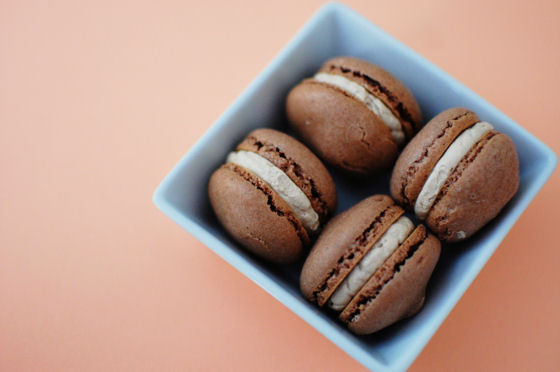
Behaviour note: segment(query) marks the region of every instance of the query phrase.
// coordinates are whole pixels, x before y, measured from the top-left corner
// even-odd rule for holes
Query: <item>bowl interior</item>
[[[425,345],[553,170],[556,163],[555,155],[543,144],[488,103],[452,78],[346,7],[332,3],[321,9],[262,73],[256,79],[169,174],[155,193],[154,200],[158,207],[221,256],[301,316],[338,345],[369,368],[378,370],[407,368]],[[247,253],[234,242],[220,226],[210,207],[207,195],[207,183],[210,175],[224,160],[227,154],[251,130],[258,127],[272,127],[289,133],[284,112],[284,100],[290,88],[302,79],[312,75],[325,60],[336,55],[350,55],[365,59],[382,66],[403,81],[418,99],[425,122],[441,111],[450,107],[461,106],[474,110],[481,118],[494,124],[497,129],[511,136],[517,147],[520,159],[521,179],[519,192],[497,218],[474,237],[459,245],[445,246],[429,286],[425,307],[418,315],[371,336],[357,337],[348,332],[333,316],[317,309],[299,294],[298,279],[303,261],[287,266],[270,265]],[[329,168],[336,182],[339,200],[338,213],[374,193],[389,193],[389,172],[364,180],[350,180]]]

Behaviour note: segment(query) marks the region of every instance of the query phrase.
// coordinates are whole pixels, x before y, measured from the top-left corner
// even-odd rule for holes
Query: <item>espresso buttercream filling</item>
[[[447,149],[434,167],[422,188],[417,198],[414,208],[415,214],[421,219],[425,219],[434,203],[437,196],[448,178],[461,160],[478,141],[486,134],[494,128],[491,124],[483,121],[477,123],[460,134]]]
[[[253,173],[267,184],[288,204],[296,216],[302,223],[307,230],[314,232],[319,228],[319,216],[313,208],[309,199],[301,189],[280,169],[271,162],[258,154],[247,151],[236,151],[230,153],[227,158],[227,162],[235,164],[244,168]]]
[[[393,138],[398,145],[402,145],[405,141],[406,137],[401,124],[399,120],[387,106],[379,99],[369,92],[361,85],[341,75],[319,72],[312,77],[316,81],[328,84],[340,89],[346,93],[362,102],[368,109],[381,119],[384,124],[390,129]]]
[[[388,229],[374,245],[370,251],[365,255],[344,280],[331,297],[328,302],[328,306],[334,310],[339,311],[343,310],[355,295],[378,269],[396,250],[406,239],[415,227],[408,217],[402,216],[392,225]]]

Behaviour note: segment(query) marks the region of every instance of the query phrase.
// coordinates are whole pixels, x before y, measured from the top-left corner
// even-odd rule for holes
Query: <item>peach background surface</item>
[[[222,1],[2,1],[0,10],[0,370],[278,370],[363,370],[354,360],[159,212],[151,202],[151,195],[160,180],[297,31],[323,2],[295,0],[230,2]],[[348,1],[347,4],[473,89],[560,153],[559,97],[560,34],[558,1],[367,1]],[[413,365],[411,371],[557,370],[560,363],[560,250],[556,234],[560,217],[560,172],[555,172]]]

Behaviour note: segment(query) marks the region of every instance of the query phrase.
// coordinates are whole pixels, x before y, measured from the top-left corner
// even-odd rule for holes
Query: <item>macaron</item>
[[[439,240],[422,225],[415,227],[411,220],[403,215],[404,211],[387,195],[375,195],[364,200],[331,220],[315,244],[304,264],[300,278],[300,287],[304,297],[322,307],[326,306],[337,313],[340,320],[346,324],[351,331],[357,334],[370,334],[417,313],[424,304],[426,286],[439,258],[441,247]]]
[[[272,129],[258,129],[251,132],[227,157],[226,162],[211,175],[208,186],[209,199],[217,218],[223,226],[236,241],[248,250],[268,261],[280,263],[296,261],[336,208],[337,199],[335,186],[329,173],[320,160],[307,148],[294,138]]]
[[[442,112],[432,119],[407,145],[396,162],[390,182],[390,189],[392,197],[407,209],[414,212],[442,241],[455,242],[468,238],[493,219],[514,195],[519,187],[519,164],[517,152],[513,141],[506,134],[500,133],[489,123],[481,120],[474,112],[464,108],[453,108]]]
[[[393,165],[400,149],[421,127],[421,111],[413,95],[403,83],[384,69],[366,61],[351,57],[337,57],[326,61],[312,78],[305,79],[291,90],[287,97],[286,104],[287,116],[293,129],[303,141],[326,162],[351,173],[366,174],[389,168]]]

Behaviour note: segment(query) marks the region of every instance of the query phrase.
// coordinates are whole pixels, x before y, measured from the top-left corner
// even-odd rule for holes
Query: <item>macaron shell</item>
[[[415,315],[423,307],[426,287],[439,258],[441,250],[441,245],[438,239],[427,232],[421,224],[374,275],[340,315],[341,319],[347,323],[350,330],[357,334],[370,334],[382,329],[402,319]],[[359,316],[353,320],[355,312],[360,307]],[[410,255],[416,245],[416,250]]]
[[[412,137],[414,133],[420,129],[422,120],[420,107],[410,90],[398,79],[387,71],[380,67],[366,61],[351,57],[336,57],[325,62],[319,72],[337,73],[366,87],[373,94],[378,98],[383,101],[400,120],[403,125],[408,138]]]
[[[366,199],[334,218],[326,227],[315,244],[304,264],[300,278],[300,285],[303,295],[309,300],[322,306],[361,258],[383,234],[404,212],[400,207],[396,206],[390,197],[383,195],[376,195]],[[348,257],[350,248],[357,241],[362,245],[360,250],[353,253]],[[338,268],[337,274],[331,277],[329,276]],[[315,293],[325,286],[319,294]],[[366,230],[369,235],[363,235]]]
[[[442,240],[450,242],[458,241],[469,237],[477,231],[489,221],[494,218],[513,196],[519,187],[519,164],[517,152],[513,142],[506,134],[497,134],[488,141],[465,168],[457,179],[438,202],[431,209],[425,222]]]
[[[390,181],[390,191],[392,197],[409,211],[413,211],[415,202],[432,170],[450,145],[464,130],[478,122],[480,118],[473,112],[464,108],[453,108],[442,112],[429,121],[407,145],[397,160]]]
[[[209,195],[210,201],[219,220],[226,230],[242,245],[254,253],[270,261],[279,263],[292,262],[298,258],[309,241],[307,233],[301,223],[293,214],[287,203],[263,182],[257,179],[247,180],[252,174],[240,167],[230,164],[225,164],[213,173],[209,182]]]
[[[237,150],[252,151],[262,156],[279,168],[304,192],[311,202],[314,210],[319,214],[322,223],[336,210],[337,200],[336,189],[330,174],[322,163],[310,150],[297,140],[281,132],[271,129],[258,129],[253,131],[238,145]]]
[[[308,79],[292,89],[287,98],[286,105],[287,114],[292,127],[309,147],[325,161],[341,169],[356,173],[365,174],[388,168],[392,165],[398,154],[398,145],[393,141],[390,129],[373,113],[364,105],[356,99],[336,88]]]

